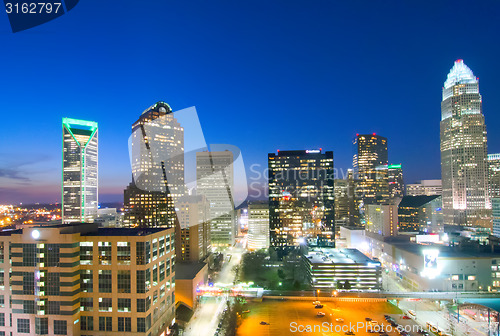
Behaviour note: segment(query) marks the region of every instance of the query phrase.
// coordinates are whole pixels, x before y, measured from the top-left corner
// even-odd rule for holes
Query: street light
[[[319,296],[320,290],[318,289],[316,290],[317,298],[319,301]]]

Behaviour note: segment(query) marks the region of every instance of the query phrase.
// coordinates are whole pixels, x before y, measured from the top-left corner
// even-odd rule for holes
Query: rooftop
[[[349,248],[335,249],[337,248],[314,248],[308,251],[306,256],[311,263],[316,264],[359,264],[378,263],[365,255],[357,249]]]

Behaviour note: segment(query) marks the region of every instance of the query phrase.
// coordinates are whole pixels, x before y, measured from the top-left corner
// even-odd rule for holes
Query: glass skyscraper
[[[63,118],[62,123],[63,136],[62,175],[62,217],[63,223],[80,222],[85,222],[92,221],[97,212],[98,202],[98,125],[96,122],[66,118]]]
[[[353,158],[354,178],[358,180],[356,191],[357,195],[362,199],[364,204],[381,204],[387,202],[389,198],[388,173],[388,149],[387,138],[374,134],[357,134],[354,143],[354,153]]]
[[[457,60],[448,75],[443,87],[441,108],[442,114],[440,125],[441,155],[444,224],[466,226],[484,226],[489,222],[487,209],[491,209],[488,187],[487,136],[484,116],[482,112],[482,99],[479,91],[478,80],[462,60]]]
[[[131,183],[124,192],[124,205],[126,210],[125,221],[126,226],[153,227],[175,227],[177,220],[175,209],[175,202],[184,195],[185,190],[184,183],[184,130],[174,116],[169,105],[164,102],[158,102],[143,112],[139,118],[132,126],[132,135],[130,139],[131,161],[133,177]]]
[[[280,151],[276,154],[272,153],[268,154],[269,183],[270,243],[272,247],[285,251],[309,240],[316,240],[317,245],[328,246],[333,246],[335,229],[334,198],[334,184],[333,151],[327,151],[321,154],[321,150],[294,150],[292,151]]]

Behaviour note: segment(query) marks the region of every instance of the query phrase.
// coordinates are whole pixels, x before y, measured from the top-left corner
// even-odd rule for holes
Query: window
[[[147,311],[146,306],[146,299],[137,299],[137,312],[145,312]]]
[[[165,293],[165,285],[162,285],[160,288],[160,298],[164,297]]]
[[[48,273],[47,290],[47,295],[60,295],[60,274],[58,273]]]
[[[112,289],[112,271],[110,270],[99,270],[99,292],[104,293],[111,293]]]
[[[117,273],[117,277],[118,293],[131,293],[131,274],[129,270],[119,270]]]
[[[91,297],[82,297],[81,299],[80,306],[80,310],[83,311],[93,311],[93,298]]]
[[[93,271],[91,270],[82,270],[81,273],[80,277],[81,287],[82,292],[92,293],[93,291]]]
[[[165,278],[165,263],[164,261],[160,261],[159,266],[159,281],[162,282]]]
[[[118,331],[122,331],[129,332],[131,331],[131,318],[129,317],[118,317]]]
[[[0,313],[0,326],[5,326],[5,313]]]
[[[472,281],[476,280],[476,277],[472,275],[469,275],[467,278],[467,280]]]
[[[117,242],[117,263],[120,265],[129,265],[131,260],[131,250],[130,243],[128,242]]]
[[[23,303],[23,313],[28,314],[35,314],[35,302],[32,300],[24,300]]]
[[[48,318],[35,318],[35,333],[39,335],[44,335],[48,334]]]
[[[156,304],[158,300],[158,290],[155,290],[153,293],[153,304]]]
[[[80,242],[80,264],[85,265],[92,265],[93,259],[93,242]]]
[[[60,315],[60,302],[58,301],[49,301],[47,302],[48,314],[55,315]]]
[[[4,295],[0,295],[0,308],[4,308],[5,306]]]
[[[156,263],[153,267],[152,274],[153,272],[153,286],[156,286],[158,283],[158,269]]]
[[[47,259],[47,266],[50,267],[59,267],[60,265],[60,248],[59,244],[48,244],[47,243],[45,252]]]
[[[59,335],[67,335],[67,321],[63,320],[54,320],[54,334]]]
[[[34,273],[30,272],[23,272],[23,294],[26,295],[34,295],[34,290],[35,284],[34,277]]]
[[[94,329],[93,324],[93,316],[81,316],[81,320],[80,327],[81,330],[87,330],[91,331]]]
[[[30,333],[30,320],[28,319],[17,319],[17,332],[20,333]]]
[[[35,244],[23,244],[23,266],[29,266],[34,267],[38,261],[37,253],[37,249]]]
[[[112,251],[111,252],[112,247],[111,242],[98,242],[99,258],[99,264],[104,265],[111,265]]]
[[[112,331],[112,317],[101,317],[103,316],[99,317],[99,331]]]
[[[121,312],[131,312],[131,299],[125,298],[118,298],[118,311]]]
[[[153,260],[154,262],[157,258],[158,254],[158,244],[157,239],[154,239],[152,243],[153,249]]]
[[[5,281],[4,278],[5,280],[4,274],[4,270],[2,269],[0,269],[0,287],[3,287],[5,283],[3,282]]]
[[[112,298],[99,298],[99,311],[102,312],[112,312]]]
[[[4,242],[2,242],[4,241],[0,242],[0,263],[3,263],[4,261],[5,256],[4,251]]]
[[[137,332],[146,332],[146,319],[144,318],[137,318]]]
[[[165,253],[165,239],[164,237],[160,237],[159,240],[159,257],[162,257]]]
[[[137,270],[136,273],[136,289],[137,293],[145,293],[151,288],[150,277],[150,269],[145,269],[147,270]]]

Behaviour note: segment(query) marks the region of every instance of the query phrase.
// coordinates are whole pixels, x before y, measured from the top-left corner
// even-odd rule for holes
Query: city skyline
[[[6,128],[0,150],[4,160],[0,167],[1,201],[11,203],[55,202],[59,200],[60,184],[58,172],[60,144],[57,125],[63,116],[97,121],[101,127],[99,181],[101,201],[120,201],[123,188],[131,181],[126,141],[137,112],[153,102],[164,99],[175,111],[191,106],[197,106],[201,123],[209,143],[232,143],[242,149],[248,167],[254,163],[266,167],[266,153],[282,149],[324,148],[335,152],[337,168],[349,169],[352,156],[351,143],[356,133],[376,133],[388,138],[391,147],[390,162],[402,163],[405,168],[405,183],[440,178],[439,127],[439,87],[454,60],[463,58],[480,78],[487,126],[492,129],[500,123],[500,117],[495,114],[500,102],[495,96],[499,71],[496,65],[498,47],[487,39],[499,27],[495,20],[486,20],[496,11],[481,4],[465,9],[463,4],[439,4],[430,12],[404,4],[378,6],[359,14],[352,5],[327,3],[306,8],[291,4],[282,16],[270,17],[284,10],[280,5],[269,5],[269,13],[261,13],[257,5],[237,4],[221,14],[206,4],[189,10],[195,24],[191,30],[184,30],[187,16],[179,15],[168,29],[153,17],[166,11],[181,14],[187,9],[181,4],[153,4],[155,10],[126,11],[130,3],[125,2],[120,22],[127,21],[130,26],[116,25],[123,31],[108,31],[108,17],[94,13],[94,26],[84,22],[92,10],[88,4],[79,4],[78,10],[47,24],[5,39],[5,47],[13,52],[0,56],[3,64],[16,64],[28,47],[41,50],[38,60],[47,62],[48,69],[30,66],[19,77],[18,67],[7,68],[4,75],[6,86],[2,109],[6,124],[15,122],[16,112],[24,113],[26,118],[22,129]],[[281,31],[274,26],[254,27],[252,15],[263,22],[287,26],[296,37],[293,41],[277,39]],[[464,22],[461,36],[444,36],[433,33],[457,20]],[[205,58],[184,60],[164,51],[177,47],[178,53],[191,55],[198,47],[207,52]],[[157,55],[149,59],[131,50],[125,43],[129,41],[142,51],[159,41]],[[302,128],[291,133],[271,132],[259,118],[266,118],[289,129]],[[492,132],[489,136],[489,153],[500,153],[500,136]],[[143,27],[135,20],[126,20],[132,12],[143,19],[153,14],[151,27]],[[371,80],[378,84],[365,92],[362,100],[358,98],[358,87]],[[219,26],[212,24],[214,16],[224,25],[235,26],[234,33],[221,33]],[[208,49],[207,43],[196,34],[202,27],[210,41],[221,48]],[[475,50],[457,41],[479,35]],[[305,17],[305,26],[295,28],[290,22],[299,13]],[[101,34],[91,41],[75,27],[85,27],[89,33]],[[371,53],[376,47],[375,42],[387,45],[387,52]],[[231,10],[247,10],[250,15],[227,15]],[[35,130],[42,141],[33,142],[30,136]],[[98,56],[89,52],[95,44],[101,51]],[[64,84],[74,76],[79,80],[69,87]],[[317,25],[300,10],[317,17]],[[110,11],[110,4],[103,4],[103,12]],[[336,33],[340,26],[346,32],[342,36]],[[297,74],[305,79],[299,82],[293,79]],[[421,131],[427,135],[424,139],[417,139]],[[227,47],[225,40],[233,41],[233,47]],[[251,52],[256,46],[266,52]],[[61,69],[72,68],[71,76]],[[392,29],[395,24],[402,27],[396,31]],[[230,70],[242,64],[234,74]],[[62,96],[54,96],[54,87]],[[298,52],[295,43],[302,43]],[[419,92],[417,101],[413,92]]]

